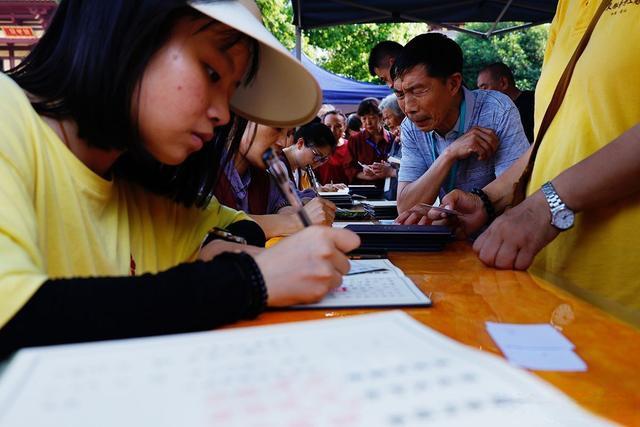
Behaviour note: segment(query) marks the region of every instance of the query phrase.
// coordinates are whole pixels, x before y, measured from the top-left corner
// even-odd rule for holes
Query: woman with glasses
[[[315,178],[309,175],[307,171],[310,166],[313,170],[326,163],[336,146],[336,142],[332,132],[328,127],[320,123],[310,123],[299,128],[295,133],[295,144],[283,150],[283,159],[289,170],[290,179],[294,183],[302,198],[307,197],[315,197],[314,187],[318,182],[313,182]]]

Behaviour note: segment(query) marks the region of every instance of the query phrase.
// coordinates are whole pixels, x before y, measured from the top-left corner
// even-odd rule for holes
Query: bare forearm
[[[486,185],[483,189],[487,194],[491,200],[497,212],[501,212],[512,203],[514,188],[527,165],[532,149],[531,147],[515,162],[500,176],[490,183]]]
[[[253,220],[261,227],[264,232],[267,239],[275,237],[293,234],[301,228],[301,225],[296,217],[287,210],[294,208],[286,207],[280,210],[278,214],[264,215],[250,215]]]
[[[433,203],[438,195],[442,184],[448,175],[455,159],[444,155],[437,158],[431,167],[417,180],[411,183],[401,182],[398,187],[398,193],[397,202],[398,212],[402,213],[407,210],[420,203]]]
[[[565,203],[573,210],[578,212],[588,210],[611,203],[640,191],[640,124],[630,129],[619,137],[587,158],[561,173],[553,181],[554,186]]]

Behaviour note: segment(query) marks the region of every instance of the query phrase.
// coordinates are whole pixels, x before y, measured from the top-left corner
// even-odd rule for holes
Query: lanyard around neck
[[[444,184],[445,193],[448,193],[454,189],[456,182],[458,170],[458,160],[453,165],[447,177],[445,185]],[[464,132],[466,113],[466,102],[464,97],[460,106],[458,133],[460,137]],[[436,143],[431,133],[428,133],[429,145],[431,149],[434,161],[434,163],[439,155],[436,147]]]
[[[387,157],[391,148],[391,144],[389,144],[384,152],[379,149],[378,144],[380,144],[373,141],[368,138],[365,138],[365,142],[374,150],[378,158],[385,159],[383,158]],[[384,142],[386,143],[387,141],[385,136],[385,132],[386,131],[382,130],[382,137]]]

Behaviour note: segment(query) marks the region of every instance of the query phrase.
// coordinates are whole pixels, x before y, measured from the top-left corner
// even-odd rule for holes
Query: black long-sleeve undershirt
[[[226,230],[234,235],[244,237],[249,245],[264,247],[266,242],[266,235],[262,229],[256,222],[248,220],[241,220],[233,223],[227,226]]]
[[[254,260],[247,254],[224,253],[211,261],[182,264],[158,274],[147,274],[136,277],[108,277],[57,279],[47,280],[21,309],[0,331],[0,359],[22,347],[47,345],[176,333],[211,329],[244,318],[256,317],[264,308],[266,292],[261,274]]]

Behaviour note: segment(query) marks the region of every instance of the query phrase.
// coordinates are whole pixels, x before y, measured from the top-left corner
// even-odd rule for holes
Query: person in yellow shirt
[[[350,266],[344,253],[360,243],[355,233],[312,226],[268,250],[237,243],[206,243],[213,237],[232,238],[222,231],[208,232],[214,226],[245,236],[252,243],[264,242],[262,230],[243,213],[223,206],[213,197],[220,154],[238,142],[243,130],[235,113],[272,126],[289,127],[306,122],[316,114],[322,96],[317,84],[262,25],[259,9],[251,0],[209,1],[105,2],[101,0],[62,0],[48,31],[24,62],[0,78],[0,356],[21,347],[200,330],[259,314],[267,307],[316,301],[339,282]],[[274,110],[261,100],[282,99],[282,107]],[[299,250],[313,240],[314,251]]]
[[[527,269],[567,288],[621,317],[640,324],[640,180],[640,80],[636,78],[640,63],[637,47],[640,43],[640,3],[611,1],[601,16],[576,66],[562,104],[542,140],[524,201],[511,209],[506,209],[512,202],[513,187],[527,164],[530,152],[517,161],[509,171],[483,189],[488,199],[483,203],[480,196],[456,191],[446,195],[442,203],[463,213],[457,230],[461,236],[471,235],[488,222],[487,207],[501,213],[475,241],[474,249],[485,264],[506,269]],[[541,77],[536,90],[535,130],[539,128],[557,83],[577,45],[602,1],[560,0],[552,25]],[[441,215],[431,210],[429,217],[437,221]]]

